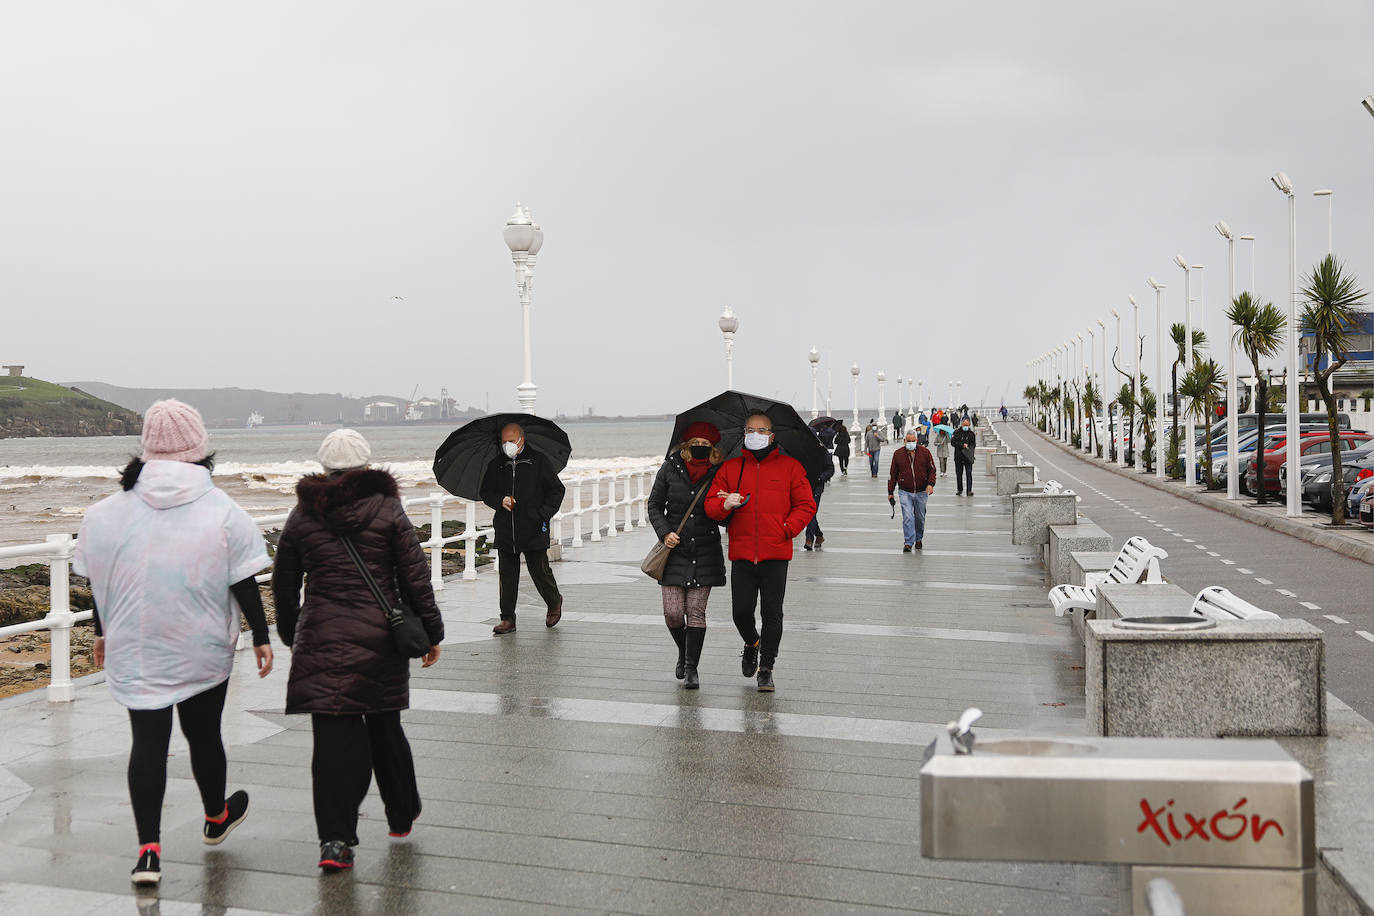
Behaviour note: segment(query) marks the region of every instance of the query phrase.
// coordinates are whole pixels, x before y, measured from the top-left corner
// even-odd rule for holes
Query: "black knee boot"
[[[687,647],[686,638],[686,631],[685,627],[669,627],[669,632],[678,648],[678,655],[675,670],[675,677],[681,681],[685,675],[685,664]]]
[[[703,647],[706,629],[702,627],[686,627],[686,652],[684,689],[698,689],[700,684],[698,674],[698,666]]]

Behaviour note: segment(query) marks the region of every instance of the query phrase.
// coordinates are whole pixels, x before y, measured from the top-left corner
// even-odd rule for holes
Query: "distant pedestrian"
[[[826,468],[814,483],[812,488],[813,498],[816,504],[816,511],[805,530],[804,550],[823,549],[825,537],[819,522],[819,505],[827,482],[833,478],[834,472],[833,465]]]
[[[934,489],[937,477],[934,460],[928,449],[918,443],[915,432],[907,433],[904,448],[895,450],[891,460],[887,490],[890,504],[900,499],[903,525],[903,552],[922,549],[927,500]]]
[[[951,434],[948,426],[941,424],[934,429],[935,454],[939,461],[939,469],[941,474],[947,473],[947,462],[950,451]]]
[[[532,580],[547,609],[545,625],[552,629],[561,619],[563,600],[547,557],[550,544],[549,522],[561,507],[566,489],[546,457],[526,443],[524,430],[518,423],[510,423],[501,431],[502,455],[491,460],[482,482],[482,501],[494,511],[493,526],[498,557],[500,621],[492,630],[496,636],[516,631],[516,607],[520,577],[520,559],[522,555]]]
[[[722,436],[713,424],[697,421],[686,428],[683,441],[659,469],[647,502],[649,520],[660,540],[671,549],[660,581],[665,622],[679,652],[674,676],[688,689],[699,689],[698,669],[706,630],[706,609],[712,587],[726,584],[720,525],[707,514],[704,504],[723,458],[717,446]]]
[[[851,454],[851,437],[848,429],[841,429],[836,431],[834,455],[840,467],[841,476],[847,476],[847,469]]]
[[[775,690],[772,673],[783,633],[783,610],[788,564],[793,554],[793,539],[802,532],[816,511],[811,486],[799,461],[777,450],[770,417],[757,413],[747,419],[744,429],[744,450],[740,457],[726,461],[717,473],[715,492],[706,499],[708,515],[728,526],[733,619],[744,644],[740,666],[745,677],[757,675],[757,687],[761,693]],[[762,635],[754,623],[756,605],[762,621]]]
[[[1000,415],[1003,422],[1006,422],[1008,417],[1008,410],[1004,405],[1000,407]]]
[[[964,418],[959,429],[953,433],[952,444],[955,451],[956,495],[962,495],[966,492],[973,497],[972,468],[976,450],[976,438],[968,418]]]
[[[296,484],[298,502],[281,531],[272,578],[279,636],[293,649],[285,708],[287,714],[310,714],[313,743],[311,768],[313,805],[320,851],[318,867],[330,873],[353,867],[359,810],[375,773],[391,837],[408,836],[422,808],[412,753],[399,716],[409,705],[409,660],[396,649],[388,619],[345,543],[346,537],[393,608],[398,597],[419,615],[431,645],[421,664],[428,668],[438,660],[445,627],[431,587],[429,564],[399,497],[397,480],[387,471],[367,467],[371,449],[361,433],[341,428],[326,436],[317,454],[325,473],[305,476]],[[307,587],[303,606],[299,599],[303,579]]]
[[[970,417],[973,428],[979,426],[979,417],[976,410],[966,415]]]
[[[898,411],[893,414],[892,423],[895,435],[899,437],[903,435],[904,418],[900,411]]]
[[[132,740],[126,776],[140,848],[131,879],[138,886],[160,883],[160,829],[174,706],[189,748],[190,767],[203,805],[202,843],[217,846],[246,816],[249,798],[242,789],[226,797],[227,763],[221,736],[221,719],[240,630],[240,611],[250,625],[259,677],[269,674],[274,660],[256,574],[271,564],[264,539],[256,523],[212,482],[209,437],[198,411],[180,401],[154,402],[144,417],[141,458],[132,459],[122,472],[121,491],[92,506],[83,516],[72,569],[89,578],[95,606],[94,663],[103,666],[111,697],[128,710]]]
[[[876,479],[879,471],[879,467],[881,446],[887,442],[886,438],[874,422],[870,422],[865,430],[863,443],[865,452],[869,460],[871,476]]]

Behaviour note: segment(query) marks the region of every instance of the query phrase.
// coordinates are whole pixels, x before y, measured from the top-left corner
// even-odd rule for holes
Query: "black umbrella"
[[[823,416],[810,421],[809,426],[815,431],[823,445],[829,448],[833,447],[837,437],[842,434],[846,434],[846,429],[843,421],[833,417]]]
[[[833,469],[829,455],[812,430],[791,405],[766,398],[735,391],[726,391],[678,415],[668,450],[670,456],[684,437],[686,428],[695,422],[704,421],[713,424],[721,434],[720,451],[728,457],[738,455],[742,447],[744,424],[751,414],[764,414],[771,420],[776,442],[783,451],[801,463],[814,486],[826,471]]]
[[[527,446],[543,454],[551,463],[556,473],[566,467],[571,453],[571,445],[567,434],[554,422],[537,416],[521,413],[502,413],[473,420],[451,434],[436,452],[433,470],[438,484],[451,493],[464,499],[479,500],[482,479],[490,462],[502,454],[500,437],[502,429],[510,423],[517,423],[523,428]]]

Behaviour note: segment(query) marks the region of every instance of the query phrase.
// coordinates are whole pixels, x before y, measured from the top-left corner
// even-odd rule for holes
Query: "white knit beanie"
[[[323,441],[317,453],[317,459],[327,472],[332,471],[359,468],[368,464],[371,452],[368,442],[358,431],[348,428],[341,428],[330,433]]]

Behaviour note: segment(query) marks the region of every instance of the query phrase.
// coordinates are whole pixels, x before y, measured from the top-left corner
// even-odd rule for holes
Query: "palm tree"
[[[1134,450],[1135,420],[1135,406],[1132,380],[1123,384],[1115,397],[1116,402],[1122,409],[1122,433],[1121,437],[1124,449],[1124,456],[1128,465],[1132,463],[1132,457]]]
[[[1179,460],[1177,456],[1181,454],[1179,443],[1179,407],[1178,366],[1186,361],[1187,348],[1186,344],[1187,330],[1183,323],[1173,323],[1170,330],[1172,339],[1176,347],[1176,358],[1171,365],[1172,415],[1172,423],[1170,449],[1173,456],[1171,460]],[[1192,344],[1195,364],[1201,359],[1200,351],[1206,344],[1206,333],[1199,329],[1193,329],[1192,334]],[[1189,369],[1185,365],[1185,373]]]
[[[1214,359],[1196,360],[1179,386],[1179,394],[1188,401],[1188,412],[1204,424],[1205,434],[1204,471],[1207,490],[1215,489],[1212,464],[1212,425],[1209,421],[1217,403],[1225,394],[1225,375]]]
[[[1350,340],[1366,294],[1358,285],[1354,275],[1345,273],[1343,264],[1329,254],[1305,277],[1302,292],[1306,299],[1301,318],[1302,332],[1313,337],[1311,370],[1319,392],[1326,406],[1332,459],[1332,524],[1338,526],[1345,524],[1345,498],[1336,402],[1330,383],[1331,377],[1348,361]],[[1297,485],[1298,461],[1296,455],[1289,462],[1290,486]],[[1320,361],[1328,356],[1326,369],[1319,369]]]
[[[1096,385],[1092,379],[1085,379],[1081,397],[1082,409],[1082,415],[1086,422],[1088,434],[1087,441],[1085,448],[1090,454],[1094,454],[1095,426],[1094,417],[1101,400]]]
[[[1154,472],[1154,462],[1158,460],[1156,449],[1156,438],[1153,422],[1157,406],[1156,395],[1145,383],[1145,379],[1142,375],[1142,395],[1140,400],[1141,422],[1142,434],[1144,438],[1144,446],[1141,456],[1147,472]]]
[[[1282,347],[1285,335],[1286,319],[1278,307],[1245,291],[1236,296],[1227,312],[1227,318],[1236,328],[1234,340],[1250,359],[1256,379],[1257,391],[1255,407],[1257,422],[1256,467],[1262,469],[1264,458],[1263,443],[1269,399],[1265,377],[1260,366],[1261,358],[1273,358]],[[1258,503],[1265,504],[1268,500],[1266,488],[1258,487]],[[1233,448],[1238,443],[1230,443]]]

